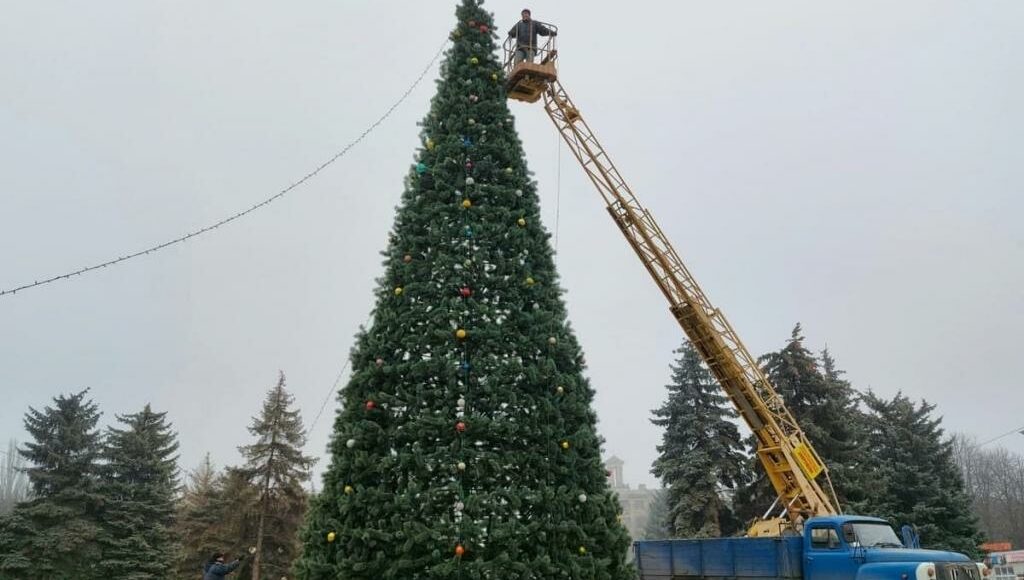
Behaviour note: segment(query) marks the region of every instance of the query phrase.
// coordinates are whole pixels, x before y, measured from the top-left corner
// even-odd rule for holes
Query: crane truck
[[[725,392],[736,411],[757,439],[756,453],[778,497],[773,506],[747,530],[747,537],[634,542],[635,559],[641,580],[776,580],[981,580],[990,571],[959,553],[919,549],[911,533],[903,541],[884,519],[842,514],[826,466],[780,396],[719,308],[714,307],[649,211],[641,205],[559,80],[557,70],[557,26],[544,23],[553,33],[526,59],[515,59],[516,41],[510,37],[505,44],[506,96],[525,103],[543,102],[545,111],[602,198],[609,214],[669,304],[669,310]]]

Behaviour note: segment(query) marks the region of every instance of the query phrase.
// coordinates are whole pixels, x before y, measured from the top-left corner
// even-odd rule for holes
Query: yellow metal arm
[[[829,481],[827,492],[816,481],[821,474],[828,483],[827,469],[774,388],[721,312],[711,304],[649,212],[639,203],[559,81],[555,78],[549,81],[543,95],[545,110],[603,198],[610,214],[669,302],[670,310],[725,391],[740,415],[756,436],[758,443],[757,453],[793,525],[810,516],[835,514],[838,504]],[[757,533],[771,533],[762,526]]]

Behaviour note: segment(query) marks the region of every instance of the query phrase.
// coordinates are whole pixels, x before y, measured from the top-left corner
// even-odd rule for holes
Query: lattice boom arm
[[[544,97],[545,110],[579,162],[604,199],[610,214],[670,304],[670,310],[759,442],[758,455],[792,521],[812,515],[836,514],[837,503],[829,482],[829,494],[814,479],[823,473],[828,480],[824,465],[780,397],[721,312],[714,308],[652,216],[638,201],[560,83],[555,80],[550,82]]]

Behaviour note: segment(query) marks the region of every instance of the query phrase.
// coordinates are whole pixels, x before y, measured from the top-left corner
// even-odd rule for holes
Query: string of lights
[[[382,115],[357,137],[338,152],[301,178],[272,196],[250,207],[202,228],[192,231],[181,236],[138,251],[62,274],[0,290],[0,297],[9,296],[19,292],[63,280],[122,263],[135,258],[151,254],[186,241],[217,229],[243,217],[274,202],[308,181],[346,154],[386,120],[409,96],[427,74],[444,51],[448,41],[446,40],[412,84],[408,88]]]

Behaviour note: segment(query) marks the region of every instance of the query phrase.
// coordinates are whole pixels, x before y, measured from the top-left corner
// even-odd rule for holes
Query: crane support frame
[[[823,462],[779,395],[720,310],[713,306],[649,211],[641,205],[560,82],[557,78],[550,80],[543,98],[545,110],[572,152],[603,198],[609,213],[668,301],[671,312],[720,384],[741,417],[753,432],[758,442],[757,453],[788,515],[788,525],[795,525],[811,516],[836,514],[839,505]],[[759,535],[778,534],[781,530],[754,526],[750,533]],[[828,486],[827,492],[816,481],[822,474]]]

